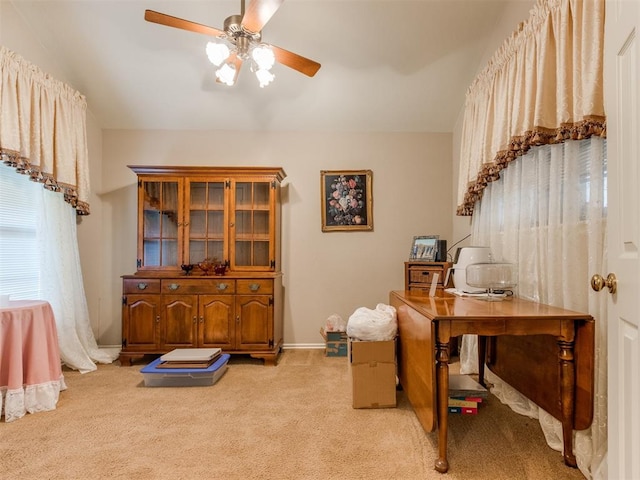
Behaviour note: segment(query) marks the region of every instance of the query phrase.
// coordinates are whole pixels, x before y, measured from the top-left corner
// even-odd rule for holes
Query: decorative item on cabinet
[[[177,348],[203,348],[220,347],[225,353],[246,354],[264,360],[265,364],[275,365],[283,343],[283,302],[282,273],[280,269],[280,183],[286,177],[282,168],[260,167],[201,167],[131,166],[138,177],[138,250],[137,273],[123,276],[122,349],[120,356],[121,364],[130,366],[132,359],[148,354],[162,354]]]
[[[214,274],[220,276],[225,274],[227,269],[227,265],[225,262],[221,262],[216,258],[211,259],[207,258],[206,259],[198,263],[198,267],[202,270],[205,275],[210,275],[212,271]]]
[[[426,235],[424,236],[414,236],[409,257],[410,261],[415,261],[432,262],[437,260],[439,241],[439,235]]]

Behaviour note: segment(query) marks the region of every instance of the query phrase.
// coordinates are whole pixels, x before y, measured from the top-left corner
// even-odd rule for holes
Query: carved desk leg
[[[437,387],[438,449],[438,458],[435,463],[435,470],[441,473],[447,472],[449,467],[447,457],[447,441],[448,419],[448,402],[449,380],[449,369],[448,365],[449,357],[448,340],[443,342],[438,339],[436,343],[436,383]]]
[[[574,335],[571,334],[572,341],[558,340],[561,389],[561,401],[564,453],[563,453],[565,464],[573,467],[577,466],[576,460],[572,447],[575,398],[575,386],[574,382],[575,374],[574,351]]]

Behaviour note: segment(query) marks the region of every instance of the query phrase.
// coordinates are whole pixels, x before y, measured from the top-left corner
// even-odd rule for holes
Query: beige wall
[[[98,195],[102,201],[104,214],[102,227],[106,241],[104,265],[108,265],[107,284],[102,286],[101,319],[110,318],[115,328],[106,328],[100,342],[106,344],[119,340],[120,314],[120,275],[134,272],[136,255],[136,177],[126,166],[133,164],[199,165],[266,165],[283,167],[287,174],[283,187],[283,266],[285,290],[285,345],[308,345],[322,342],[318,331],[330,314],[337,313],[346,319],[359,306],[374,308],[377,303],[387,303],[389,290],[404,288],[403,263],[408,257],[413,235],[435,234],[451,239],[451,134],[357,134],[140,131],[118,131],[104,130],[102,142],[102,189]],[[322,170],[372,169],[373,176],[374,232],[337,232],[325,233],[321,232],[320,172]]]

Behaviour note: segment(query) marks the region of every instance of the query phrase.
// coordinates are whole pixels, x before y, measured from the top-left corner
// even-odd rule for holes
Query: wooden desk
[[[26,414],[55,409],[60,391],[66,389],[62,372],[56,325],[51,306],[46,301],[12,301],[9,306],[0,308],[0,411],[5,417],[6,422],[17,420]]]
[[[594,367],[593,318],[589,315],[511,297],[499,302],[490,302],[478,299],[458,297],[444,293],[435,297],[416,296],[404,291],[390,292],[390,303],[398,311],[399,342],[398,351],[400,381],[425,431],[431,432],[438,428],[438,457],[434,468],[441,473],[448,471],[447,444],[449,379],[448,374],[448,344],[451,337],[466,334],[478,334],[481,338],[500,336],[555,336],[556,355],[547,356],[539,367],[540,372],[556,371],[548,378],[557,379],[557,388],[550,384],[538,384],[538,389],[548,391],[558,408],[546,410],[562,422],[565,464],[575,467],[576,463],[572,448],[572,431],[577,424],[590,423],[593,409],[593,371]],[[517,370],[520,378],[526,378],[529,373],[518,365],[512,365],[505,370]],[[582,394],[576,396],[577,383]],[[539,406],[546,409],[547,405],[543,402]],[[581,348],[577,353],[573,346]],[[576,423],[573,418],[582,418]],[[578,335],[582,340],[575,342]],[[577,356],[581,361],[576,364]]]

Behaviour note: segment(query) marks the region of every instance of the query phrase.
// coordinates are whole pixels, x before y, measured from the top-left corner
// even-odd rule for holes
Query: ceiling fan
[[[216,80],[231,86],[235,83],[243,62],[249,62],[251,70],[255,72],[262,88],[275,78],[269,70],[276,61],[312,78],[322,65],[316,62],[276,46],[262,43],[262,29],[285,0],[250,0],[245,12],[245,0],[241,0],[241,14],[229,16],[224,22],[223,30],[179,18],[151,10],[145,10],[145,21],[203,34],[214,37],[207,45],[206,51],[210,61],[219,68],[216,72]]]

